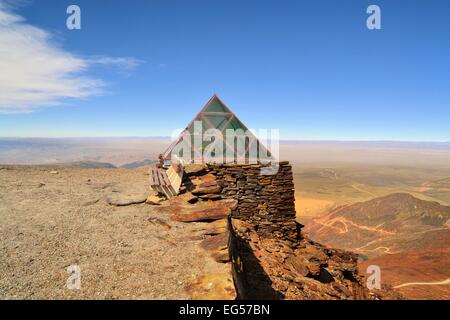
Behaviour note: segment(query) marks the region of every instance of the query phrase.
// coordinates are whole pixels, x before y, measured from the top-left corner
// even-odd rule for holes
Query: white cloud
[[[80,57],[65,51],[52,41],[51,34],[44,30],[27,23],[24,18],[6,9],[0,1],[0,114],[31,112],[45,107],[59,105],[65,98],[84,98],[102,93],[105,87],[105,82],[91,77],[85,74],[95,64],[106,65],[114,65],[126,72],[128,72],[142,62],[133,58],[96,56],[90,58]]]
[[[88,59],[89,63],[96,64],[101,64],[108,65],[112,64],[117,66],[128,70],[134,68],[143,62],[143,61],[132,58],[110,57],[101,56],[97,56],[92,58]]]

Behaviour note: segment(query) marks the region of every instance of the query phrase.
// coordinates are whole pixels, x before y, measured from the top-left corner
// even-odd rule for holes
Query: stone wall
[[[276,174],[270,175],[263,175],[262,172],[264,165],[259,164],[247,165],[208,165],[208,169],[217,179],[222,188],[221,193],[222,197],[234,199],[238,201],[237,205],[232,211],[231,217],[235,219],[245,220],[252,229],[261,237],[273,237],[295,241],[298,239],[300,229],[295,220],[295,202],[293,178],[291,165],[287,162],[279,162],[279,169]]]

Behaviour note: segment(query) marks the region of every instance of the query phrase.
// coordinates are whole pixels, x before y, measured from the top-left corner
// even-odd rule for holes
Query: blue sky
[[[0,136],[42,137],[77,136],[155,136],[170,135],[173,130],[185,126],[212,95],[216,92],[248,127],[255,128],[279,128],[284,139],[450,141],[450,1],[378,1],[261,1],[172,0],[150,1],[34,0],[12,7],[4,2],[0,9],[0,82]],[[66,29],[66,7],[75,3],[81,7],[82,30]],[[367,30],[366,25],[368,4],[377,4],[381,7],[382,30]]]

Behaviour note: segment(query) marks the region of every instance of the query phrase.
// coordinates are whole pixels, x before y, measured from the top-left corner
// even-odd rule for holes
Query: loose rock
[[[151,194],[147,197],[147,198],[145,202],[148,204],[155,205],[160,205],[165,199],[165,197],[159,195]]]
[[[110,195],[106,197],[106,202],[111,205],[116,206],[126,206],[136,204],[144,203],[147,199],[147,195],[145,194],[131,195],[127,195],[119,193],[115,193]]]
[[[230,215],[231,211],[236,205],[238,201],[231,199],[225,199],[227,200],[210,201],[206,201],[198,202],[194,204],[188,204],[184,201],[180,202],[175,200],[171,204],[167,209],[170,212],[172,212],[171,219],[176,221],[185,222],[206,221],[222,219],[227,217]]]

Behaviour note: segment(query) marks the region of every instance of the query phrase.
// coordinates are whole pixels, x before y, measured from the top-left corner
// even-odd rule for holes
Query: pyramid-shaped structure
[[[240,133],[244,132],[248,138],[245,142],[245,163],[254,163],[264,159],[272,159],[270,152],[260,142],[225,104],[217,95],[214,95],[206,104],[182,132],[178,139],[173,142],[165,152],[162,157],[166,160],[170,160],[172,155],[175,154],[179,157],[204,162],[211,162],[208,157],[203,157],[203,155],[210,151],[216,138],[209,139],[213,136],[207,133],[209,129],[215,129],[215,133],[221,132],[222,141],[216,141],[215,147],[220,142],[223,146],[223,157],[228,163],[237,161],[236,155],[231,159],[225,152],[232,150],[237,153],[236,140],[232,144],[227,138],[227,134],[234,131]],[[199,134],[199,128],[201,131],[201,143],[196,144],[194,140]],[[179,150],[183,148],[183,143],[185,149],[179,155]],[[243,154],[241,149],[240,156],[242,161]],[[182,154],[187,150],[191,154]],[[257,154],[255,158],[255,150],[257,150]]]

